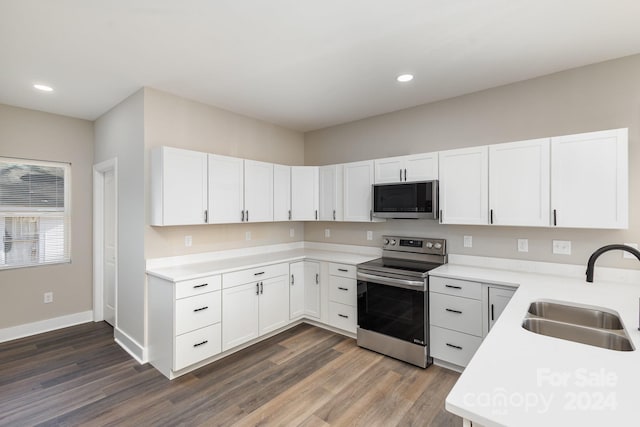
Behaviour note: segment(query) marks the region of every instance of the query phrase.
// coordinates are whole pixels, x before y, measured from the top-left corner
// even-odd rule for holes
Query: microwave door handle
[[[418,281],[384,277],[358,272],[357,275],[357,279],[367,281],[372,283],[376,283],[402,288],[409,289],[426,290],[425,281]]]

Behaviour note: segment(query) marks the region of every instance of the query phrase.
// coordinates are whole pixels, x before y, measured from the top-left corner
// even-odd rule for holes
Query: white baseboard
[[[76,325],[93,321],[93,311],[89,311],[81,312],[26,324],[0,329],[0,342],[5,342],[54,330]]]
[[[115,342],[134,358],[138,363],[143,364],[148,362],[148,353],[146,348],[142,346],[136,341],[127,334],[120,329],[116,327],[114,330],[114,338]]]

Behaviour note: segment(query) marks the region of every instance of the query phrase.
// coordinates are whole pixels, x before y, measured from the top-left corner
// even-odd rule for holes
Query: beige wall
[[[0,105],[0,156],[13,157],[50,161],[70,162],[72,179],[71,186],[72,201],[71,246],[71,263],[0,271],[0,329],[76,313],[92,310],[92,190],[93,124],[87,121],[4,105]],[[54,292],[54,303],[43,304],[43,293],[48,291]]]
[[[309,223],[305,225],[305,240],[379,246],[382,233],[445,237],[452,253],[527,259],[564,263],[585,264],[589,254],[599,246],[610,243],[640,242],[640,104],[640,54],[538,78],[317,131],[305,134],[305,164],[316,165],[329,164],[432,151],[623,127],[629,127],[630,214],[629,229],[621,231],[553,229],[477,226],[456,226],[440,225],[427,221],[392,220],[382,224],[356,224]],[[620,252],[603,255],[598,265],[638,268],[640,264],[634,260],[623,260]],[[552,239],[571,240],[573,244],[573,255],[552,255],[551,244]],[[529,253],[519,253],[516,249],[516,238],[529,238]],[[474,237],[474,248],[464,248],[462,242],[464,234]],[[366,241],[366,230],[375,231],[374,241]],[[331,228],[331,239],[324,239],[324,228]]]
[[[290,130],[156,90],[145,88],[144,106],[144,133],[146,168],[146,188],[149,189],[148,165],[151,147],[163,145],[243,158],[292,165],[302,165],[304,161],[304,142],[302,133]],[[284,243],[302,240],[304,228],[303,223],[264,223],[260,224],[241,224],[168,227],[145,227],[145,253],[147,258],[161,257],[270,244]],[[183,245],[185,235],[192,235],[193,245],[188,248]],[[251,240],[247,241],[244,234],[251,231]],[[294,238],[290,237],[290,228],[294,228]],[[145,202],[149,204],[149,190]]]

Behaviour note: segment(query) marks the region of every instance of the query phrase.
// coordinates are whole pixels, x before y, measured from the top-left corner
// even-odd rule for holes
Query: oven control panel
[[[398,236],[391,236],[385,235],[383,238],[383,250],[404,252],[429,254],[444,255],[446,254],[446,239],[426,238],[421,238]]]

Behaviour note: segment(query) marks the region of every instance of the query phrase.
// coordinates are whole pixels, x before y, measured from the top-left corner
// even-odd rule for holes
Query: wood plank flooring
[[[77,326],[0,344],[0,426],[177,426],[263,426],[462,426],[462,420],[444,410],[444,399],[458,377],[457,373],[435,366],[423,370],[357,347],[354,340],[310,325],[300,325],[242,351],[172,381],[166,379],[150,365],[139,365],[113,341],[113,329],[105,323],[87,323]]]

